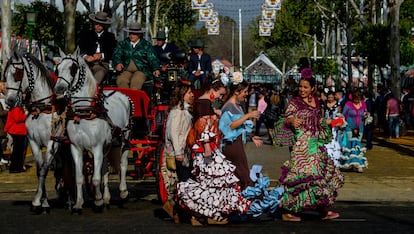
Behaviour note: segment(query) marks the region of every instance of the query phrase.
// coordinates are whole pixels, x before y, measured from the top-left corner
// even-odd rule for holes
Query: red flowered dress
[[[199,144],[194,144],[193,149],[195,156],[193,163],[195,179],[188,179],[187,181],[178,183],[178,196],[180,204],[191,211],[194,216],[200,217],[208,217],[217,220],[221,220],[225,218],[230,214],[238,214],[247,212],[249,201],[241,196],[240,189],[237,183],[240,180],[234,175],[235,166],[220,152],[219,145],[220,142],[218,124],[218,116],[214,112],[211,106],[211,101],[206,99],[200,99],[196,101],[194,115],[196,119],[194,126],[197,138]],[[211,157],[204,157],[203,139],[210,141],[210,146],[213,151]]]

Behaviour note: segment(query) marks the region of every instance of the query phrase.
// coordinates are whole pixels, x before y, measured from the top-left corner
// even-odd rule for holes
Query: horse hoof
[[[30,211],[36,214],[41,214],[43,212],[43,208],[40,206],[31,206],[31,207]]]
[[[43,208],[44,212],[44,213],[49,214],[50,214],[50,207],[45,207]]]
[[[129,200],[129,198],[127,197],[122,199],[121,197],[119,204],[119,208],[124,208],[124,206]]]
[[[102,213],[104,210],[104,205],[98,206],[95,205],[93,208],[93,211],[96,213]]]
[[[120,194],[121,201],[122,200],[127,199],[129,194],[129,193],[126,189],[125,191],[121,191]]]
[[[71,211],[72,216],[74,214],[76,214],[81,215],[82,213],[82,209],[78,208],[72,208]]]

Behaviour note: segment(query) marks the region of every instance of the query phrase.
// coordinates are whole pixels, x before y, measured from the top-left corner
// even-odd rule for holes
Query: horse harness
[[[35,79],[33,65],[30,57],[27,53],[22,56],[27,60],[27,67],[23,60],[19,63],[13,62],[9,64],[16,70],[14,76],[14,80],[19,83],[19,87],[17,88],[8,87],[8,89],[14,90],[22,94],[22,103],[24,103],[26,107],[32,115],[32,119],[37,119],[40,113],[45,113],[50,114],[53,110],[53,105],[50,103],[45,103],[44,100],[52,99],[53,95],[45,97],[41,99],[33,101],[30,101],[31,94],[34,89],[35,83]],[[22,87],[24,71],[26,71],[28,79],[28,87],[23,92]],[[18,67],[15,65],[21,65],[23,68]],[[16,97],[20,97],[18,94]]]
[[[69,101],[65,109],[65,115],[68,120],[74,120],[74,124],[79,124],[81,119],[90,120],[97,118],[100,118],[108,122],[112,130],[112,136],[119,135],[122,129],[115,125],[109,117],[107,113],[107,110],[104,106],[105,98],[113,95],[115,91],[112,92],[107,95],[104,94],[102,90],[97,88],[97,94],[93,97],[72,97],[68,100],[74,99],[73,101]],[[85,82],[86,78],[86,68],[84,64],[80,64],[77,60],[69,56],[67,56],[61,60],[70,59],[73,63],[70,69],[70,74],[74,79],[70,82],[63,77],[58,75],[58,78],[63,80],[69,85],[70,89],[70,93],[74,93],[78,92]],[[80,102],[89,102],[89,105],[79,105]],[[79,74],[77,80],[75,76],[78,72],[79,69]]]

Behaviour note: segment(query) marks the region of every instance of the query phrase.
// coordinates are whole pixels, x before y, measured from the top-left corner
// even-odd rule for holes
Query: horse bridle
[[[70,60],[75,64],[72,64],[71,69],[71,74],[72,78],[73,78],[71,82],[70,82],[62,76],[61,77],[58,73],[58,78],[61,79],[67,83],[69,87],[70,92],[73,93],[79,90],[84,85],[86,72],[85,65],[80,65],[78,61],[70,56],[67,56],[63,58],[61,63],[65,60]],[[78,70],[79,68],[79,74],[77,78],[75,77]],[[76,80],[76,84],[75,82]]]
[[[21,96],[23,96],[23,94],[29,94],[33,91],[35,85],[35,81],[33,67],[31,60],[28,54],[23,54],[24,58],[26,58],[28,64],[28,68],[25,64],[23,58],[21,58],[21,62],[15,63],[17,62],[12,62],[8,65],[11,65],[16,71],[21,70],[22,70],[26,71],[28,79],[29,84],[27,88],[23,92],[22,87],[23,77],[22,77],[17,80],[16,78],[16,74],[15,72],[14,77],[15,81],[19,82],[19,87],[17,88],[7,87],[7,89],[13,90],[17,91],[17,96],[19,100],[20,95],[18,94],[22,94]],[[23,66],[23,70],[15,66],[19,65]]]

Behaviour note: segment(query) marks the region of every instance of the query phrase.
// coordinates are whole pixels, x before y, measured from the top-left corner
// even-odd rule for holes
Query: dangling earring
[[[214,94],[211,92],[210,95],[210,100],[214,100],[215,98]]]

